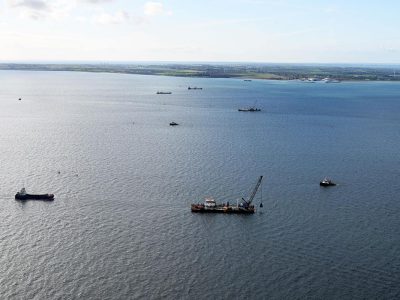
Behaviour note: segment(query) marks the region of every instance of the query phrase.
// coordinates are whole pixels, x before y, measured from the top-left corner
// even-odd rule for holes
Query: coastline
[[[300,65],[277,64],[202,64],[154,64],[152,65],[144,64],[59,64],[53,63],[49,64],[39,63],[35,64],[27,63],[0,63],[0,70],[35,71],[60,71],[127,74],[146,75],[198,78],[227,78],[271,80],[301,80],[307,82],[317,82],[327,78],[337,81],[400,81],[400,66],[395,69],[388,67],[383,67],[341,66]]]

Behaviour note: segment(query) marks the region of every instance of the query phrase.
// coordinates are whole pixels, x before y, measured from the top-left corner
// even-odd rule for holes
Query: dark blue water
[[[398,181],[400,173],[400,83],[369,82],[332,84],[277,81],[244,81],[232,79],[197,79],[109,74],[94,74],[59,72],[24,72],[0,71],[0,247],[0,299],[269,299],[324,298],[341,299],[394,299],[400,297],[400,210]],[[229,215],[199,215],[190,213],[190,203],[203,201],[204,197],[211,196],[218,201],[235,203],[239,198],[248,196],[259,175],[264,175],[265,181],[255,200],[257,206],[262,200],[264,207],[251,216]],[[54,202],[17,202],[13,196],[23,185],[31,192],[53,192],[56,196]],[[333,188],[320,188],[319,181],[327,175],[339,184]],[[255,105],[263,110],[257,113],[239,113],[237,108]],[[172,95],[156,95],[157,90],[172,91]],[[203,87],[203,90],[187,90],[188,85]],[[171,120],[180,123],[175,127],[168,126]]]

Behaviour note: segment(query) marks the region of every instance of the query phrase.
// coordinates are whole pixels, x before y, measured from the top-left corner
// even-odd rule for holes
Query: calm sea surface
[[[399,299],[400,293],[400,83],[369,82],[329,84],[279,81],[244,81],[236,79],[199,79],[113,74],[0,71],[0,299],[308,299]],[[234,203],[242,197],[248,197],[259,175],[265,175],[263,185],[255,200],[257,207],[262,200],[264,207],[251,216],[191,214],[190,205],[212,195],[217,201]],[[55,202],[16,201],[13,196],[23,185],[31,193],[55,193]],[[339,184],[332,188],[320,188],[319,181],[327,175]],[[237,112],[237,108],[255,105],[263,110],[258,113]],[[202,87],[204,90],[187,90],[188,85]],[[172,95],[155,95],[159,91],[171,91]],[[177,122],[181,126],[169,127],[171,121]]]

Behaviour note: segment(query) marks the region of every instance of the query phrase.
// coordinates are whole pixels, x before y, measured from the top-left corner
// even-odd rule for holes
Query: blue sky
[[[190,61],[320,63],[400,63],[400,1],[389,0],[373,1],[350,0],[346,1],[302,0],[204,0],[200,1],[188,0],[155,1],[115,0],[0,0],[0,61]]]

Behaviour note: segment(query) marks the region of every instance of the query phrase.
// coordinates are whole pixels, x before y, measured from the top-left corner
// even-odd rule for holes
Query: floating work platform
[[[240,203],[239,202],[235,205],[230,205],[229,202],[221,204],[217,204],[215,200],[211,198],[206,198],[204,203],[191,204],[191,212],[208,213],[213,213],[248,214],[252,214],[255,212],[255,208],[252,202],[262,181],[263,176],[260,176],[248,200],[242,199]]]

